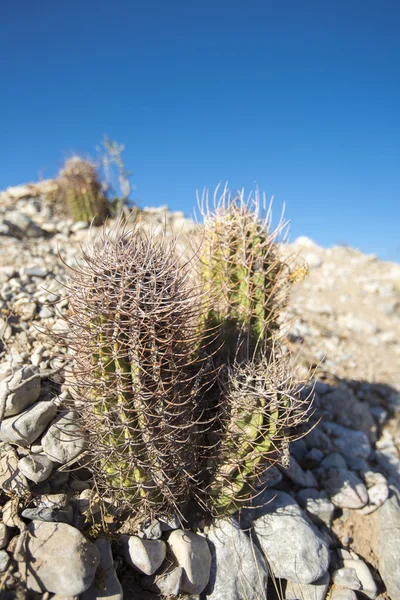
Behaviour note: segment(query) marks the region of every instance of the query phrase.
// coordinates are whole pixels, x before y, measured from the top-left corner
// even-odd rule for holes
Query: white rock
[[[372,600],[376,599],[377,593],[377,588],[374,580],[367,566],[363,561],[359,560],[349,559],[345,559],[343,562],[345,568],[350,568],[355,570],[357,578],[358,578],[361,584],[361,588],[360,591],[365,595]]]
[[[329,573],[327,573],[312,584],[304,584],[296,583],[292,581],[288,581],[285,592],[285,600],[324,600],[328,589],[330,580]]]
[[[389,495],[389,490],[387,482],[382,482],[374,485],[368,488],[368,492],[369,502],[367,506],[366,506],[359,510],[363,514],[369,514],[373,512],[383,504],[387,499]]]
[[[302,508],[322,521],[329,527],[333,517],[335,507],[329,498],[326,492],[317,490],[313,488],[306,488],[301,490],[296,494],[296,498]]]
[[[57,405],[52,401],[41,401],[31,406],[19,414],[5,419],[0,423],[0,439],[7,442],[17,444],[21,446],[28,446],[34,442],[44,431],[57,412]]]
[[[375,513],[376,535],[375,545],[373,549],[379,561],[379,572],[386,586],[389,597],[393,599],[400,599],[400,571],[399,567],[400,563],[400,494],[395,486],[390,486],[390,495],[388,499]]]
[[[299,583],[312,583],[324,576],[328,569],[330,558],[327,543],[323,540],[318,531],[293,498],[286,493],[274,490],[268,490],[263,494],[264,508],[255,510],[254,531],[267,560],[275,576]]]
[[[10,557],[8,553],[4,550],[0,550],[0,573],[4,573],[6,571],[10,561]]]
[[[97,538],[94,543],[99,552],[100,558],[100,562],[97,568],[94,579],[91,585],[81,596],[81,600],[123,600],[123,595],[122,588],[115,571],[110,541],[103,538]]]
[[[50,475],[53,469],[53,464],[47,456],[43,454],[37,454],[24,457],[18,463],[20,471],[24,474],[26,478],[37,483],[46,480]]]
[[[322,428],[332,441],[336,449],[345,456],[350,456],[367,459],[371,451],[371,445],[366,435],[360,431],[358,431],[330,422],[322,422],[321,425]]]
[[[172,564],[165,563],[167,567],[160,573],[160,568],[157,573],[151,576],[143,576],[143,585],[150,590],[158,593],[163,597],[175,597],[179,595],[179,591],[181,587],[182,579],[184,571],[182,567],[176,567]]]
[[[166,544],[161,540],[145,540],[136,536],[122,535],[120,539],[123,548],[125,560],[135,569],[147,575],[153,575],[164,561],[166,554]]]
[[[0,486],[5,492],[18,494],[22,496],[28,492],[29,488],[29,484],[25,477],[20,471],[18,465],[18,458],[15,452],[11,449],[5,450],[4,448],[0,448]],[[3,512],[3,520],[4,518],[4,510]]]
[[[332,591],[330,598],[332,600],[357,600],[357,596],[355,592],[352,590],[344,588],[339,587],[335,587]]]
[[[363,482],[353,473],[347,469],[337,468],[332,468],[326,469],[320,479],[321,482],[327,491],[333,504],[338,507],[343,508],[357,509],[361,508],[367,504],[369,499],[367,490]]]
[[[206,539],[190,531],[180,529],[172,531],[168,539],[168,546],[178,565],[182,567],[184,571],[181,586],[181,590],[193,594],[200,594],[204,589],[208,583],[210,575],[211,563],[211,554]]]
[[[28,535],[26,545],[29,569],[26,569],[26,565],[20,563],[20,571],[22,576],[26,576],[26,582],[28,589],[42,593],[46,591],[67,596],[73,596],[81,594],[89,588],[93,580],[99,561],[99,552],[95,545],[84,537],[78,530],[68,524],[33,521],[28,527]]]
[[[0,522],[0,549],[4,549],[7,545],[10,537],[10,533],[8,528],[4,522]]]
[[[9,417],[18,414],[37,400],[40,394],[40,378],[39,369],[33,365],[29,365],[20,369],[0,382],[0,403],[6,402],[4,417]]]
[[[353,568],[344,567],[336,570],[333,574],[333,581],[335,585],[351,589],[356,591],[361,589],[361,584],[357,576],[357,571]]]
[[[41,441],[44,453],[54,462],[58,462],[64,464],[73,460],[79,456],[86,447],[86,443],[82,432],[78,422],[78,416],[76,412],[71,411],[61,413],[51,425],[43,437]]]

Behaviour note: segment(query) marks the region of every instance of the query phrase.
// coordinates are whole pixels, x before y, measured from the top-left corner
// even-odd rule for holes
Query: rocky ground
[[[45,182],[37,186],[22,186],[0,193],[0,478],[2,517],[0,524],[0,591],[5,599],[79,597],[85,600],[105,598],[109,600],[174,597],[220,600],[256,600],[265,598],[353,600],[366,597],[400,599],[400,297],[400,264],[386,263],[347,247],[323,249],[304,237],[283,249],[306,259],[311,271],[303,283],[294,287],[288,314],[287,346],[296,353],[302,370],[314,369],[315,399],[310,433],[292,444],[290,466],[270,469],[267,487],[250,508],[230,520],[216,522],[193,531],[183,531],[178,523],[157,521],[133,536],[128,527],[110,540],[98,534],[108,524],[112,530],[115,515],[103,512],[92,487],[91,474],[84,461],[84,443],[73,410],[66,408],[69,391],[63,382],[61,349],[44,332],[64,326],[54,315],[54,307],[61,315],[68,307],[61,287],[67,272],[61,258],[72,267],[89,233],[85,223],[72,223],[56,213],[45,197],[53,182]],[[180,234],[182,246],[193,234],[196,227],[181,214],[154,209],[143,212],[144,226],[164,223]]]

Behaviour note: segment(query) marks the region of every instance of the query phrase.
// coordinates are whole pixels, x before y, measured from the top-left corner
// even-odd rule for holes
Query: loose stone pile
[[[301,343],[304,369],[316,364],[314,412],[302,438],[291,444],[289,466],[270,469],[252,505],[229,519],[206,522],[195,518],[191,527],[184,530],[177,519],[159,519],[136,528],[132,514],[126,518],[98,498],[85,457],[85,442],[80,429],[78,413],[68,407],[71,399],[62,374],[67,352],[48,337],[43,329],[56,330],[63,325],[58,318],[69,308],[60,287],[66,272],[57,252],[73,266],[81,242],[89,234],[86,225],[63,220],[54,215],[46,195],[52,182],[34,186],[23,186],[0,193],[0,506],[0,580],[5,599],[79,597],[84,600],[174,597],[222,600],[273,598],[323,600],[329,593],[333,600],[386,597],[400,599],[400,510],[399,397],[400,266],[379,261],[347,248],[324,250],[303,238],[287,249],[299,251],[310,263],[311,276],[295,293],[287,315],[298,317],[288,332],[288,346],[295,348]],[[144,223],[167,221],[184,236],[193,234],[194,224],[164,210],[145,212]]]

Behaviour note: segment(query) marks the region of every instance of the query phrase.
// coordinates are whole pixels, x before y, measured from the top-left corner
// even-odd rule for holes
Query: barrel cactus
[[[92,163],[78,156],[74,156],[68,159],[60,173],[58,180],[60,190],[65,209],[70,217],[76,222],[81,221],[88,223],[93,222],[94,225],[101,225],[109,215],[109,203],[103,192],[96,168]]]

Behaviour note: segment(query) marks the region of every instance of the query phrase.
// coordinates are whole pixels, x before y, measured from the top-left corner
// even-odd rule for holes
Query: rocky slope
[[[268,486],[250,508],[234,518],[183,532],[178,523],[157,521],[135,535],[129,522],[111,536],[112,542],[97,534],[107,524],[112,533],[117,515],[102,513],[84,459],[84,443],[73,411],[64,407],[70,391],[63,385],[63,354],[43,330],[62,326],[54,314],[54,307],[61,315],[68,307],[61,288],[67,270],[61,259],[72,266],[90,232],[84,223],[73,223],[58,216],[47,198],[52,182],[23,186],[0,193],[0,476],[2,519],[0,523],[0,588],[4,598],[43,598],[69,596],[88,598],[154,598],[160,595],[229,600],[269,598],[346,599],[383,597],[400,600],[400,427],[400,267],[342,246],[323,250],[305,237],[282,249],[308,261],[310,272],[303,284],[295,286],[287,316],[287,346],[296,353],[303,370],[314,369],[315,397],[310,433],[292,444],[290,466],[268,471]],[[179,234],[183,249],[197,228],[180,213],[170,213],[165,209],[149,209],[142,214],[144,227],[167,227]]]

